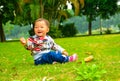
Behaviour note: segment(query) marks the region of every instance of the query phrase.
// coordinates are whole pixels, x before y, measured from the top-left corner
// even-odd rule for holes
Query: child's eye
[[[37,28],[39,27],[34,27]]]

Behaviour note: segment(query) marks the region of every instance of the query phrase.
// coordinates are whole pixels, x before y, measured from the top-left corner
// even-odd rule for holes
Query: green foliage
[[[13,12],[15,9],[15,8],[19,7],[14,4],[18,4],[16,2],[18,1],[14,0],[10,0],[12,1],[5,0],[1,0],[0,3],[0,8],[2,6],[4,7],[0,9],[0,16],[1,20],[0,21],[3,23],[5,23],[10,20],[14,20],[14,16]]]
[[[105,29],[105,33],[107,34],[111,34],[112,30],[109,28],[108,27],[106,31]]]
[[[31,10],[30,14],[31,14],[32,21],[35,21],[39,16],[40,18],[40,8],[39,1],[37,2],[36,0],[36,3],[32,4],[30,4],[30,8]]]
[[[31,36],[35,35],[34,30],[32,27],[29,31],[28,31],[30,36]]]
[[[120,30],[120,24],[118,24],[119,32]]]
[[[23,26],[15,25],[11,24],[10,21],[8,22],[4,25],[3,26],[6,38],[7,39],[19,39],[19,38],[24,36],[25,37],[29,37],[28,29],[29,31],[30,29],[30,25]]]
[[[113,15],[117,12],[117,4],[116,4],[118,0],[114,0],[114,3],[113,1],[105,0],[100,1],[102,0],[85,0],[85,7],[84,7],[82,12],[84,16],[85,15],[86,15],[89,21],[90,20],[92,21],[95,20],[96,17],[101,16],[101,18],[106,19]],[[90,15],[92,15],[92,18],[90,19]]]
[[[117,12],[117,4],[116,4],[118,0],[111,1],[109,0],[85,0],[85,6],[82,10],[81,13],[86,16],[87,20],[89,23],[88,29],[89,31],[89,35],[91,35],[92,23],[92,21],[96,19],[96,17],[101,16],[99,17],[103,19],[107,19],[111,18],[109,17],[116,14],[115,13]]]
[[[98,67],[96,64],[90,65],[88,65],[83,61],[80,67],[79,68],[75,68],[77,72],[78,75],[77,76],[76,80],[83,81],[102,81],[101,78],[104,73],[106,73],[106,71],[102,69],[102,71],[99,65]]]
[[[52,26],[51,25],[50,29],[49,33],[48,33],[51,37],[56,38],[62,37],[62,34],[60,30],[57,29],[59,28]]]
[[[74,25],[74,23],[71,23],[67,24],[65,26],[61,26],[59,27],[62,32],[64,38],[65,37],[71,37],[76,35],[77,34],[77,30]]]
[[[7,21],[9,22],[6,22],[3,26],[5,34],[10,35],[11,33],[12,28],[13,30],[14,25],[9,23],[11,23],[11,21]]]

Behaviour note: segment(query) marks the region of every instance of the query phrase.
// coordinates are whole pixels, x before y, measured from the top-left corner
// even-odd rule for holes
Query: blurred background
[[[92,35],[97,35],[112,34],[116,34],[120,33],[120,0],[0,0],[0,42],[2,42],[10,40],[17,40],[21,37],[25,37],[26,38],[33,34],[32,27],[32,23],[37,19],[41,17],[42,18],[44,18],[48,19],[51,25],[49,35],[50,35],[54,38],[69,37],[77,36]]]

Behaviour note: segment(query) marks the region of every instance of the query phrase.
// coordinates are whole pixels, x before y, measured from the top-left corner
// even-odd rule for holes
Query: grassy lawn
[[[81,64],[77,63],[82,60],[89,55],[86,54],[86,52],[90,52],[94,56],[94,60],[86,64],[90,65],[93,64],[99,65],[103,64],[102,69],[104,69],[108,72],[107,73],[103,75],[102,80],[105,81],[120,81],[120,34],[115,34],[117,35],[110,35],[92,36],[81,37],[65,38],[55,39],[56,43],[67,49],[66,50],[70,53],[69,55],[74,54],[72,53],[77,53],[79,57],[77,62],[67,63],[63,64],[47,65],[43,65],[35,66],[33,60],[32,56],[31,56],[29,51],[25,50],[20,43],[21,42],[10,42],[0,43],[0,81],[41,81],[45,78],[50,79],[47,81],[75,81],[75,79],[77,76],[76,71],[74,68],[74,67],[78,68]]]

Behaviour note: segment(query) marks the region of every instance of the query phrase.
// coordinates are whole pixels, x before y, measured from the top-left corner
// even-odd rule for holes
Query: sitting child
[[[31,51],[32,53],[32,57],[33,55],[35,65],[42,64],[53,64],[55,62],[63,63],[68,62],[76,61],[77,59],[77,55],[75,54],[71,55],[73,56],[68,56],[68,53],[60,46],[56,44],[52,38],[48,35],[46,34],[48,33],[50,28],[49,29],[50,24],[49,24],[48,20],[42,18],[38,18],[40,19],[37,19],[34,23],[33,27],[35,35],[33,36],[32,36],[26,40],[22,37],[21,39],[20,37],[20,42],[23,44],[26,49]]]

